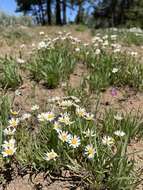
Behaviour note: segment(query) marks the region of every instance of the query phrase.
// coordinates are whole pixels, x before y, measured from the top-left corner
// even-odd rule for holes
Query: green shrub
[[[143,88],[143,67],[141,63],[135,58],[125,53],[116,53],[104,52],[104,51],[99,55],[94,55],[93,53],[89,54],[88,58],[87,59],[87,65],[90,71],[90,73],[88,77],[87,78],[88,83],[89,81],[90,89],[94,91],[99,91],[106,88],[110,86],[115,86],[119,87],[126,86],[133,87],[131,88],[142,90]]]
[[[76,61],[75,57],[74,57],[66,46],[64,47],[58,45],[57,47],[49,49],[48,48],[39,50],[36,55],[33,56],[33,57],[27,66],[27,67],[29,70],[33,79],[38,82],[41,81],[43,81],[45,85],[49,88],[54,88],[58,86],[61,81],[66,80],[67,80],[69,76],[73,71]]]
[[[1,58],[0,61],[0,87],[6,89],[4,88],[9,88],[14,89],[19,86],[22,82],[22,79],[19,73],[19,69],[17,64],[15,60],[11,58]]]
[[[139,46],[143,45],[143,33],[128,32],[124,32],[123,34],[121,33],[120,37],[119,35],[119,40],[120,40],[124,43],[130,46],[133,45]]]
[[[87,26],[85,25],[79,24],[81,25],[77,25],[75,29],[75,30],[79,32],[83,32],[87,30]]]

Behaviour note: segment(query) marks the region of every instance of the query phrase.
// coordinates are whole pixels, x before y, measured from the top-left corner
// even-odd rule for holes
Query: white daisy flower
[[[110,36],[112,40],[116,40],[117,39],[117,35],[114,35],[114,34]]]
[[[18,64],[24,64],[25,62],[26,61],[20,58],[16,58],[18,59],[16,60]]]
[[[118,130],[114,132],[115,135],[121,137],[125,136],[127,134],[125,132]]]
[[[118,53],[122,51],[121,50],[120,48],[117,48],[113,50],[114,53]]]
[[[76,110],[76,114],[80,117],[84,117],[86,114],[86,110],[83,108],[77,107]]]
[[[50,122],[54,120],[55,118],[55,114],[52,112],[46,112],[45,115],[45,119]]]
[[[45,34],[44,31],[40,31],[39,33],[40,35],[44,35]]]
[[[18,90],[16,90],[15,93],[16,96],[19,96],[23,94]]]
[[[68,142],[71,136],[67,131],[60,131],[58,136],[61,141],[64,142]]]
[[[55,161],[58,156],[56,152],[52,149],[51,152],[49,152],[45,153],[45,155],[44,159],[48,161],[53,160]]]
[[[34,105],[31,107],[31,111],[35,111],[39,109],[39,105]]]
[[[124,118],[120,115],[122,114],[118,114],[114,116],[114,119],[118,121],[120,121]]]
[[[73,122],[70,121],[70,118],[68,113],[63,113],[65,114],[61,114],[61,115],[58,119],[58,120],[60,123],[64,123],[66,125],[71,125]]]
[[[94,120],[94,115],[90,113],[86,113],[84,116],[85,119],[88,120]]]
[[[10,127],[10,126],[4,129],[4,135],[10,135],[8,136],[15,135],[13,134],[17,131],[16,130],[14,127]]]
[[[42,114],[38,114],[37,119],[38,117],[38,120],[42,122],[45,121],[46,121],[45,114],[46,113],[40,113]]]
[[[95,55],[99,55],[101,52],[101,50],[100,49],[96,49],[95,54]]]
[[[9,148],[5,148],[2,152],[3,157],[6,157],[14,155],[15,151],[16,153],[16,148],[12,147],[7,147]]]
[[[75,51],[78,52],[80,51],[80,48],[75,48]]]
[[[76,148],[80,146],[78,145],[82,144],[80,142],[80,138],[75,135],[73,136],[71,136],[68,142],[71,147]]]
[[[137,52],[133,52],[129,53],[132,54],[130,55],[135,57],[139,54]]]
[[[71,100],[72,99],[77,103],[81,102],[80,101],[77,97],[73,96],[70,96]]]
[[[13,127],[17,127],[19,123],[19,119],[17,118],[12,118],[7,122],[9,122],[9,126]]]
[[[43,41],[41,41],[40,43],[39,41],[38,48],[39,50],[45,48],[47,48],[47,43]]]
[[[87,145],[85,148],[85,155],[86,155],[88,159],[93,159],[94,157],[96,152],[94,147],[92,146],[94,145]]]
[[[70,100],[64,100],[61,102],[59,102],[59,106],[64,107],[71,107],[73,104],[74,103]]]
[[[24,113],[20,119],[22,121],[23,121],[30,118],[31,116],[31,114],[29,113]]]
[[[20,47],[21,49],[25,48],[26,45],[25,44],[21,44]]]
[[[117,68],[113,68],[112,73],[114,73],[114,74],[118,72],[119,69]]]
[[[105,145],[109,146],[113,144],[114,144],[114,139],[113,138],[108,136],[104,136],[102,140],[102,143]]]
[[[92,130],[89,129],[85,131],[82,133],[86,136],[84,137],[92,137],[96,136],[95,132]]]
[[[12,138],[8,141],[4,141],[4,142],[2,146],[4,148],[14,147],[16,143],[16,140]]]
[[[54,127],[53,128],[58,132],[60,132],[62,127],[60,123],[56,121],[54,123]]]

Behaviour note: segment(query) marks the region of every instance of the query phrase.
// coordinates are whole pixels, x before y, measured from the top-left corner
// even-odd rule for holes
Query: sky
[[[14,15],[18,15],[21,13],[17,13],[15,12],[16,8],[16,4],[15,0],[0,0],[0,11],[3,11],[7,13],[7,14]],[[70,21],[74,20],[75,16],[75,12],[71,11],[72,10],[67,10],[67,14],[68,20],[72,20]]]
[[[11,15],[15,15],[18,13],[15,13],[16,8],[16,4],[15,0],[0,0],[0,11],[3,11]]]
[[[14,15],[18,15],[21,13],[17,13],[15,12],[16,8],[16,4],[15,0],[0,0],[0,11],[3,11],[7,13],[7,14]],[[70,10],[68,10],[67,15],[67,16],[69,20],[73,20],[75,16]]]
[[[16,8],[16,4],[15,0],[0,0],[0,11],[3,11],[7,13],[7,14],[14,15],[18,15],[21,13],[17,13],[15,12]],[[72,21],[74,17],[74,15],[69,9],[68,12],[67,17],[71,19]]]

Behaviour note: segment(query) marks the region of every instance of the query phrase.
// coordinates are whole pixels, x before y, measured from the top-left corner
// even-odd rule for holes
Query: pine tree
[[[143,28],[143,0],[134,0],[131,5],[127,10],[125,15],[126,19],[126,25],[130,27],[131,26],[135,26]]]

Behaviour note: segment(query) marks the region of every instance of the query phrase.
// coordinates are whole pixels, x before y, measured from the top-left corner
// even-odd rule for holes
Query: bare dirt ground
[[[47,177],[46,178],[44,173],[40,173],[36,175],[31,176],[29,175],[28,174],[22,177],[19,176],[13,180],[7,185],[6,190],[21,190],[19,189],[26,190],[66,190],[73,189],[78,190],[82,189],[81,186],[80,181],[77,180],[79,179],[75,177],[68,174],[68,171],[66,171],[64,175],[66,175],[58,178],[50,177],[52,178]],[[79,186],[81,187],[78,187]]]
[[[72,35],[79,38],[85,42],[89,42],[92,37],[88,30],[82,32],[76,31],[76,27],[43,27],[29,28],[25,27],[21,29],[26,33],[32,35],[30,42],[27,40],[22,42],[17,40],[13,44],[9,45],[5,39],[0,38],[0,55],[3,56],[7,55],[11,55],[15,57],[19,57],[21,51],[24,59],[26,60],[29,56],[33,47],[32,48],[32,44],[37,44],[41,40],[41,36],[39,34],[40,31],[44,31],[48,36],[52,36],[55,32],[64,31],[71,32]],[[74,179],[70,174],[66,174],[61,178],[57,179],[45,178],[43,177],[44,173],[40,173],[34,178],[32,175],[32,179],[29,174],[22,177],[18,176],[12,179],[12,181],[7,185],[6,190],[41,190],[69,190],[67,189],[75,190],[79,190],[84,188],[80,187],[80,179]],[[47,103],[46,102],[49,97],[56,96],[64,96],[64,89],[60,86],[56,89],[49,90],[45,88],[40,84],[38,84],[31,82],[28,76],[23,75],[23,82],[22,86],[18,89],[21,93],[21,95],[16,97],[15,96],[14,105],[24,111],[28,111],[32,104],[36,103],[43,107],[43,102]],[[138,111],[143,115],[143,92],[136,92],[131,89],[127,88],[121,89],[117,89],[117,96],[112,97],[111,92],[111,87],[101,94],[100,104],[101,108],[108,108],[113,107],[120,111],[128,113],[132,110],[134,111]],[[82,64],[77,64],[74,73],[70,75],[69,83],[72,88],[77,88],[79,87],[83,77],[88,74],[86,67]],[[139,170],[143,170],[143,142],[132,142],[129,147],[129,152],[136,152],[133,156],[135,157],[136,163],[136,168]],[[133,47],[141,56],[143,51],[138,47]],[[14,92],[9,92],[10,96],[14,96]],[[143,184],[137,189],[143,190]],[[0,187],[0,190],[4,190],[4,187]],[[89,96],[93,96],[90,93]]]

